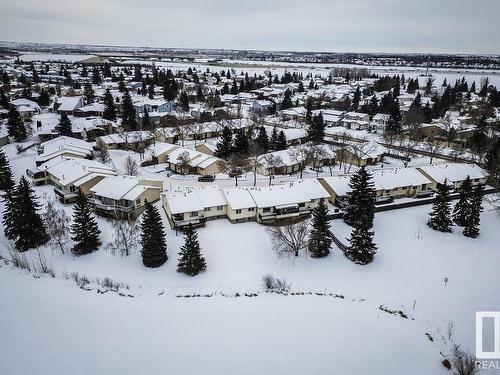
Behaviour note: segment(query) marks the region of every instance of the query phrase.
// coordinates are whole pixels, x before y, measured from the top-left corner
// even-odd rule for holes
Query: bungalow
[[[283,131],[286,139],[287,146],[296,145],[302,144],[307,138],[307,131],[302,128],[277,128],[277,132]],[[268,125],[264,125],[264,126],[269,137],[270,137],[273,131],[274,127]]]
[[[56,112],[60,114],[65,113],[69,115],[74,114],[77,109],[84,107],[85,104],[83,98],[79,96],[73,97],[62,97],[56,98],[54,104],[53,102],[53,107]]]
[[[217,148],[216,144],[215,144],[211,142],[203,142],[205,143],[201,143],[196,146],[195,145],[195,150],[211,156],[213,156]]]
[[[196,190],[191,190],[184,192],[174,192],[164,193],[161,195],[162,201],[162,205],[165,211],[169,223],[172,228],[180,228],[190,224],[195,225],[204,225],[207,220],[222,218],[227,215],[227,202],[221,190],[217,186],[201,187]]]
[[[364,113],[352,112],[347,112],[342,120],[342,125],[349,129],[359,130],[363,130],[368,129],[370,124],[369,119],[369,115]]]
[[[169,169],[174,172],[183,174],[190,173],[194,173],[202,175],[213,175],[222,172],[223,168],[222,160],[213,156],[207,155],[198,151],[180,147],[176,147],[178,148],[172,149],[168,152],[166,162],[169,166]]]
[[[299,121],[305,119],[306,114],[307,112],[306,108],[305,108],[301,106],[299,107],[290,108],[283,110],[281,110],[279,114],[285,121],[290,120],[295,120]]]
[[[321,202],[330,197],[329,193],[320,183],[317,179],[306,179],[298,181],[292,182],[288,185],[277,185],[269,187],[248,189],[257,207],[257,214],[256,218],[258,223],[265,223],[283,219],[294,218],[310,215],[311,211]]]
[[[76,116],[81,117],[98,116],[102,116],[104,112],[105,108],[105,105],[101,103],[91,103],[91,104],[75,109],[74,114]]]
[[[455,190],[459,188],[463,181],[469,176],[473,185],[486,184],[488,177],[488,173],[477,165],[461,163],[452,163],[448,164],[439,164],[421,167],[416,168],[425,176],[431,180],[431,188],[436,189],[438,184],[442,184],[446,181],[448,185],[454,188]]]
[[[355,165],[359,167],[363,166],[372,165],[382,161],[385,153],[385,148],[373,142],[367,143],[359,143],[357,144],[353,143],[344,149],[339,149],[337,153],[342,153],[343,155],[338,154],[339,159],[343,159],[347,163]]]
[[[143,212],[146,202],[154,202],[160,199],[160,194],[163,189],[163,181],[158,179],[143,178],[131,176],[111,176],[103,179],[90,189],[92,195],[91,202],[94,206],[96,213],[103,216],[113,216],[119,219],[124,218],[131,219],[135,219]]]
[[[40,113],[41,111],[39,105],[35,102],[28,99],[23,98],[19,98],[19,99],[12,100],[11,103],[16,109],[19,113],[24,119],[28,119],[35,115]]]
[[[144,113],[146,110],[150,114],[156,112],[162,113],[169,112],[173,109],[174,103],[173,101],[169,101],[162,99],[151,99],[147,97],[143,96],[135,96],[133,99],[133,104],[134,108],[138,114]]]
[[[61,136],[45,142],[39,145],[38,150],[38,155],[35,162],[37,166],[38,166],[50,160],[61,156],[74,158],[89,159],[93,159],[93,149],[91,144],[85,141],[75,138],[65,136]]]
[[[321,109],[323,110],[318,110],[312,111],[312,115],[316,115],[320,112],[322,113],[323,119],[325,126],[330,127],[342,126],[342,121],[344,117],[346,112],[338,110]]]
[[[115,149],[134,150],[139,151],[143,150],[155,141],[155,137],[152,132],[146,131],[131,131],[129,132],[124,132],[98,137],[96,141],[97,146],[110,150],[111,149]]]
[[[256,216],[256,204],[248,190],[243,188],[234,188],[230,189],[225,189],[222,191],[227,202],[227,216],[230,222],[235,223],[255,220]]]
[[[105,177],[116,176],[114,169],[94,160],[80,159],[62,156],[59,157],[52,159],[41,165],[34,170],[27,170],[28,176],[38,185],[50,183],[54,186],[54,191],[56,195],[62,203],[70,203],[75,201],[78,195],[78,191],[82,191],[87,196],[91,194],[90,189]]]

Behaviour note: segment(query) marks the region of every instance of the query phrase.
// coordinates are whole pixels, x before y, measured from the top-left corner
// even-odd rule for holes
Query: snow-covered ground
[[[366,266],[356,265],[346,259],[335,246],[327,259],[313,259],[304,254],[296,258],[280,258],[274,253],[265,227],[256,223],[231,224],[226,220],[212,221],[199,230],[200,243],[207,262],[207,271],[194,278],[176,273],[177,254],[184,239],[169,227],[158,203],[166,228],[169,259],[165,265],[154,270],[143,267],[138,249],[125,259],[103,250],[78,258],[44,247],[44,252],[56,275],[54,279],[43,275],[39,278],[0,262],[0,330],[2,334],[0,362],[6,374],[65,373],[69,367],[75,373],[174,373],[178,374],[261,373],[438,374],[447,372],[440,363],[454,341],[473,352],[475,312],[500,310],[498,294],[500,254],[498,250],[500,215],[487,203],[482,217],[481,234],[478,239],[465,238],[456,226],[451,234],[436,233],[426,226],[428,206],[378,213],[375,220],[375,238],[379,251],[373,263]],[[288,280],[294,293],[310,292],[314,295],[286,296],[262,293],[262,276],[268,273]],[[10,159],[16,178],[34,166],[35,148],[18,155],[13,144],[3,147]],[[107,278],[128,287],[119,290],[125,297],[111,291],[100,295],[98,281]],[[340,239],[349,237],[349,228],[340,220],[334,220],[331,228]],[[111,151],[112,163],[123,174],[123,161],[131,152]],[[111,240],[111,222],[99,217],[103,245]],[[87,291],[80,289],[69,276],[74,272],[91,280]],[[8,243],[0,230],[0,255],[8,260]],[[53,196],[53,186],[35,187],[38,196]],[[391,310],[401,310],[411,318],[407,319],[379,310],[381,304]],[[453,321],[454,328],[453,340],[447,339],[447,327]],[[213,297],[181,298],[177,295],[208,294]],[[143,174],[160,175],[149,169],[141,168]],[[26,255],[33,260],[37,255],[31,250]],[[342,295],[346,298],[334,298],[328,294]],[[426,157],[414,163],[427,163]],[[71,215],[71,204],[64,209]],[[245,297],[245,293],[258,296]]]

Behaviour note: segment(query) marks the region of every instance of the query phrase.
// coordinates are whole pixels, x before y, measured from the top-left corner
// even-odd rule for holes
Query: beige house
[[[227,216],[229,220],[233,223],[243,222],[248,221],[252,221],[256,219],[256,210],[257,212],[256,204],[248,190],[241,188],[224,189],[223,192],[224,196],[227,202]]]
[[[155,137],[152,132],[144,131],[132,131],[130,132],[126,132],[110,134],[105,136],[99,137],[96,140],[97,146],[108,150],[114,149],[135,150],[143,150],[155,141]]]
[[[488,173],[477,165],[461,163],[451,163],[447,164],[439,164],[416,168],[431,181],[431,188],[436,189],[438,183],[443,184],[446,180],[446,183],[455,189],[459,188],[463,181],[469,176],[473,185],[486,184],[488,177]]]
[[[166,213],[169,223],[172,228],[179,228],[191,224],[195,226],[204,225],[207,220],[211,220],[226,217],[227,213],[227,202],[221,190],[216,186],[211,186],[207,187],[203,187],[197,190],[192,190],[184,192],[171,192],[162,194],[162,205]]]
[[[103,216],[112,216],[121,219],[121,218],[134,219],[138,217],[144,210],[146,202],[154,202],[160,199],[160,194],[163,190],[163,181],[158,179],[154,179],[131,176],[112,176],[103,179],[90,189],[92,196],[91,201],[94,206],[96,213]]]
[[[37,185],[46,184],[50,184],[54,185],[54,192],[61,202],[66,203],[70,203],[75,201],[80,190],[87,196],[92,194],[90,189],[95,186],[98,182],[107,177],[116,176],[115,170],[97,161],[91,160],[71,158],[60,156],[49,161],[39,166],[34,170],[28,170],[27,173]]]
[[[74,158],[91,159],[93,158],[93,151],[92,144],[80,139],[65,136],[61,136],[42,143],[38,148],[38,155],[36,159],[36,165],[40,165],[50,160],[61,156]]]

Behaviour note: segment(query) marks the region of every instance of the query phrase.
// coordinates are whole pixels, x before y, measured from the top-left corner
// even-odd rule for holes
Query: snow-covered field
[[[193,278],[176,273],[177,253],[184,240],[169,227],[158,203],[166,227],[169,261],[159,269],[144,268],[138,248],[128,257],[115,256],[102,249],[92,254],[78,258],[44,247],[44,252],[57,277],[33,275],[0,261],[0,330],[1,334],[0,367],[5,374],[65,374],[70,367],[72,373],[165,374],[274,373],[278,374],[329,373],[362,374],[446,374],[441,362],[454,342],[474,352],[475,312],[500,310],[498,294],[500,254],[498,250],[500,216],[488,203],[482,216],[481,235],[475,240],[464,237],[457,227],[452,234],[435,233],[426,226],[428,206],[378,213],[375,220],[375,238],[379,251],[373,263],[366,266],[356,265],[346,259],[335,246],[327,259],[313,259],[304,254],[296,258],[280,258],[274,253],[265,227],[256,223],[231,224],[225,220],[212,221],[199,231],[200,244],[207,261],[207,271]],[[313,293],[304,295],[278,295],[263,293],[262,276],[268,273],[288,280],[293,293]],[[3,147],[10,158],[16,179],[34,165],[35,149],[16,156],[14,144]],[[331,228],[339,238],[349,237],[349,227],[339,220],[334,220]],[[111,240],[111,222],[99,217],[103,245]],[[127,151],[111,151],[113,163],[120,173]],[[106,277],[123,285],[118,294],[99,285]],[[84,291],[69,277],[74,272],[90,280]],[[2,230],[0,236],[0,255],[8,260],[8,245]],[[53,196],[53,186],[34,187],[39,196]],[[379,310],[380,305],[409,315],[408,319]],[[212,295],[208,297],[179,298],[191,294]],[[448,339],[448,325],[454,325],[452,338]],[[33,260],[37,255],[31,250],[27,256]],[[71,214],[71,204],[64,208]]]

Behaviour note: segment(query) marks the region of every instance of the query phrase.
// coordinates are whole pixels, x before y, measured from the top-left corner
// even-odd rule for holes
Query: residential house
[[[447,184],[454,189],[458,189],[464,180],[469,176],[473,185],[486,184],[488,177],[488,173],[480,167],[474,164],[458,163],[449,163],[447,164],[440,164],[418,167],[417,168],[422,174],[431,180],[431,188],[436,189],[438,184],[442,184],[446,181]]]
[[[93,159],[93,149],[91,144],[85,141],[76,138],[64,136],[60,136],[51,140],[41,143],[38,148],[38,155],[35,162],[37,166],[38,166],[50,160],[61,156],[74,158]]]
[[[363,130],[368,129],[370,124],[369,115],[364,113],[352,112],[347,112],[342,120],[342,125],[349,129],[359,130]]]
[[[133,150],[140,151],[144,150],[145,148],[154,143],[155,139],[154,134],[148,131],[132,131],[126,132],[117,133],[99,137],[96,140],[97,146],[108,150],[113,149]]]
[[[72,97],[62,97],[56,98],[54,104],[53,102],[53,107],[55,111],[60,114],[65,113],[68,115],[73,115],[77,109],[84,107],[85,105],[83,98],[80,96],[76,96]]]
[[[132,176],[111,176],[103,179],[93,186],[90,190],[92,194],[91,202],[94,206],[96,213],[103,216],[112,216],[121,219],[135,219],[143,212],[146,202],[153,203],[160,199],[160,194],[163,189],[163,181],[158,179],[145,178]]]

